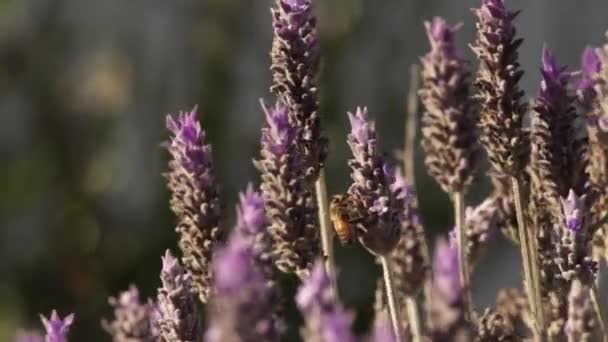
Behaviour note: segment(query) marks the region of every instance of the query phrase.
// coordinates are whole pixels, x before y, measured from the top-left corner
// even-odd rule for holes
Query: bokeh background
[[[161,174],[166,170],[167,154],[160,145],[169,136],[164,126],[164,114],[199,106],[199,114],[214,150],[229,228],[238,191],[259,178],[250,161],[258,155],[259,132],[263,119],[259,98],[269,101],[269,50],[271,39],[269,0],[0,0],[0,341],[9,341],[17,327],[39,328],[38,314],[57,308],[61,314],[77,312],[73,341],[109,341],[99,324],[101,318],[111,316],[106,298],[133,283],[139,285],[145,297],[153,296],[159,283],[160,255],[167,248],[176,249],[173,217],[167,206],[168,194]],[[403,146],[409,67],[428,49],[422,22],[436,15],[465,24],[457,40],[467,56],[473,57],[467,46],[474,39],[474,18],[469,9],[479,5],[479,0],[316,0],[313,4],[318,15],[324,57],[320,85],[324,129],[331,140],[331,152],[327,164],[330,194],[344,191],[349,183],[345,137],[349,128],[345,112],[366,104],[376,121],[382,149],[390,153]],[[562,63],[577,67],[581,50],[588,44],[602,44],[608,24],[608,3],[603,0],[511,0],[507,6],[524,10],[517,23],[525,42],[521,50],[521,63],[527,72],[522,83],[530,98],[534,96],[540,77],[538,70],[541,46],[546,42]],[[357,312],[357,330],[367,329],[378,270],[371,257],[357,249],[337,247],[344,303]],[[491,303],[499,287],[519,286],[519,261],[516,251],[497,233],[487,256],[474,277],[478,306]],[[421,150],[417,150],[417,187],[429,239],[452,226],[450,201],[424,172]],[[483,170],[468,199],[469,204],[479,203],[490,189]]]

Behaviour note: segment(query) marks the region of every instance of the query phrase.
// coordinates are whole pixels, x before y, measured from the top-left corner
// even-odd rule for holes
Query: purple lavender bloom
[[[465,232],[467,244],[465,250],[469,262],[472,266],[479,260],[484,249],[489,239],[490,235],[491,222],[497,209],[496,199],[491,197],[487,199],[476,207],[467,207],[465,211]],[[449,231],[449,240],[450,246],[457,248],[457,239],[455,227]]]
[[[351,325],[352,321],[351,317],[341,306],[337,301],[331,290],[330,281],[322,262],[318,261],[316,264],[309,278],[301,286],[296,296],[296,303],[303,314],[306,326],[303,332],[303,337],[306,341],[319,342],[354,342],[355,338],[351,330]]]
[[[433,264],[433,278],[430,299],[428,303],[429,325],[431,340],[436,341],[452,340],[456,337],[458,341],[467,341],[472,340],[470,323],[465,319],[463,301],[463,292],[464,290],[460,281],[459,273],[458,250],[450,245],[445,239],[439,239],[436,243]]]
[[[13,341],[16,342],[44,342],[44,337],[38,332],[30,331],[18,330]]]
[[[588,90],[592,91],[595,84],[595,79],[598,75],[601,70],[601,61],[596,48],[586,47],[582,54],[581,61],[581,77],[578,83],[577,88],[582,91],[586,91]]]
[[[429,174],[435,179],[444,191],[449,193],[464,192],[472,180],[479,150],[476,134],[476,116],[471,107],[471,101],[469,93],[469,63],[462,58],[456,48],[454,41],[454,35],[460,26],[450,27],[443,18],[435,17],[432,22],[426,22],[425,26],[431,49],[426,55],[421,58],[422,67],[422,87],[419,92],[421,100],[426,110],[422,117],[422,145],[426,154],[425,161]]]
[[[578,232],[582,227],[583,223],[583,219],[584,203],[585,195],[579,196],[574,192],[571,188],[569,192],[567,198],[560,198],[562,208],[565,219],[566,227],[574,232]]]
[[[165,145],[173,158],[169,163],[169,172],[165,175],[168,181],[168,187],[171,191],[170,205],[178,220],[176,230],[180,235],[179,246],[183,253],[182,260],[185,267],[192,276],[192,283],[202,302],[206,302],[209,294],[209,288],[212,276],[210,266],[213,247],[221,238],[219,227],[220,211],[219,192],[216,184],[210,145],[206,144],[205,135],[199,123],[196,119],[196,108],[189,113],[181,112],[176,116],[167,115],[167,127],[173,134],[171,141]]]
[[[278,341],[285,330],[283,323],[274,316],[275,303],[267,285],[267,280],[255,261],[255,254],[250,240],[236,231],[231,237],[226,247],[217,254],[213,266],[215,271],[214,288],[215,293],[208,309],[209,324],[205,337],[206,342],[235,341]]]
[[[265,231],[266,226],[268,223],[264,211],[264,201],[263,196],[255,192],[252,184],[249,184],[245,193],[240,193],[240,205],[237,209],[237,224],[236,229],[245,235],[254,235]]]
[[[378,255],[386,255],[394,249],[399,240],[400,227],[404,212],[404,201],[406,195],[401,188],[393,192],[394,173],[385,161],[378,153],[375,128],[373,123],[368,120],[367,108],[357,108],[355,113],[347,113],[352,127],[347,140],[352,152],[353,157],[349,162],[353,182],[348,191],[351,198],[357,202],[359,213],[363,218],[357,225],[359,239],[362,245],[372,253]]]
[[[102,327],[111,335],[114,342],[159,342],[158,319],[159,319],[157,305],[150,300],[146,303],[140,302],[139,290],[135,285],[131,285],[127,291],[120,293],[118,297],[109,297],[109,303],[114,309],[114,321],[102,321]]]
[[[60,318],[54,309],[48,319],[44,316],[40,315],[41,320],[46,330],[46,335],[45,342],[68,342],[67,336],[69,332],[70,327],[74,321],[74,314],[71,314],[62,319]]]
[[[317,178],[327,154],[327,139],[322,135],[320,117],[318,112],[317,77],[320,55],[320,48],[316,26],[316,19],[313,14],[310,0],[277,0],[271,11],[273,20],[274,37],[271,52],[273,84],[270,89],[286,106],[289,112],[289,121],[295,126],[299,127],[297,149],[302,159],[308,185],[310,188]]]
[[[459,276],[459,272],[458,253],[457,249],[447,243],[444,239],[437,240],[437,242],[433,264],[433,284],[434,294],[440,296],[452,305],[458,303],[462,298],[462,293],[463,291]]]
[[[162,260],[162,268],[160,276],[162,284],[162,287],[158,289],[158,294],[159,328],[161,337],[166,341],[199,342],[202,338],[202,330],[196,295],[193,294],[191,275],[181,267],[178,260],[167,250]]]
[[[302,153],[298,149],[302,141],[299,127],[293,125],[289,119],[288,108],[279,101],[273,108],[262,107],[266,113],[267,127],[262,129],[261,145],[261,159],[254,162],[255,167],[261,172],[261,188],[265,205],[266,214],[270,222],[268,230],[272,243],[272,252],[271,257],[279,270],[288,273],[294,273],[302,277],[306,277],[315,260],[320,254],[320,236],[318,228],[318,213],[315,199],[313,193],[308,185],[305,163]]]

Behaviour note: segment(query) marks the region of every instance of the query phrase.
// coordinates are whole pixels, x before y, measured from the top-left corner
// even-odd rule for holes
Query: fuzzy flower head
[[[554,55],[547,47],[543,47],[542,54],[542,61],[541,70],[542,78],[539,96],[538,97],[538,101],[550,104],[558,102],[564,94],[567,85],[570,79],[570,75],[566,71],[566,67],[559,65]]]
[[[375,130],[373,124],[369,120],[368,115],[368,111],[366,107],[357,107],[357,108],[354,114],[349,112],[348,115],[351,126],[351,131],[349,135],[353,141],[362,146],[366,146],[373,142],[375,147]]]
[[[262,146],[276,157],[281,157],[287,153],[297,132],[295,128],[290,125],[288,114],[288,108],[279,102],[277,102],[274,107],[268,108],[262,102],[262,107],[265,113],[268,126],[262,130]]]
[[[174,134],[171,140],[167,145],[168,150],[179,164],[187,171],[193,173],[197,173],[209,167],[212,162],[210,145],[205,145],[205,135],[201,128],[200,124],[196,118],[197,113],[195,108],[189,112],[180,112],[177,116],[167,115],[166,120],[166,127]]]
[[[46,330],[46,342],[68,342],[67,336],[70,328],[74,321],[74,314],[71,314],[62,319],[59,316],[55,310],[53,310],[49,319],[42,315],[40,316],[43,324]]]
[[[236,295],[246,286],[257,291],[265,288],[265,283],[261,274],[252,266],[253,258],[253,250],[249,242],[239,235],[234,235],[231,239],[229,246],[222,251],[217,256],[217,262],[213,263],[216,277],[214,285],[218,294],[225,296]]]
[[[285,5],[289,7],[289,9],[295,13],[298,12],[303,12],[309,9],[311,5],[311,1],[309,0],[281,0],[281,2]]]
[[[444,239],[439,239],[436,244],[433,265],[433,288],[436,292],[436,294],[442,297],[450,304],[456,304],[461,300],[462,290],[462,285],[460,281],[459,275],[458,252],[456,247],[452,246]]]
[[[309,278],[301,286],[296,296],[296,304],[302,312],[306,323],[306,327],[304,331],[305,340],[315,341],[336,342],[354,342],[355,338],[351,331],[352,318],[344,311],[331,291],[330,281],[324,267],[323,262],[319,261],[315,265]]]
[[[253,235],[262,232],[266,226],[267,222],[264,210],[264,200],[262,195],[254,191],[252,184],[249,184],[245,193],[240,193],[240,204],[237,210],[237,229],[248,235]]]
[[[571,188],[569,192],[567,198],[560,198],[562,208],[565,219],[566,227],[575,232],[579,232],[583,225],[583,216],[585,199],[585,195],[579,196],[574,192]]]
[[[440,17],[434,17],[432,21],[428,22],[425,22],[426,33],[431,46],[431,50],[437,53],[441,53],[452,56],[456,56],[458,54],[454,44],[454,34],[463,26],[460,24],[450,27],[445,19]]]
[[[114,321],[102,321],[102,326],[112,337],[116,341],[152,341],[158,338],[159,333],[157,328],[158,316],[158,310],[156,305],[151,301],[144,303],[141,302],[138,288],[132,284],[129,289],[123,292],[117,297],[113,297],[109,298],[109,303],[114,310]]]
[[[594,80],[600,72],[602,67],[600,58],[597,49],[590,47],[586,47],[582,55],[581,60],[581,77],[578,83],[577,88],[582,91],[592,90],[594,84]]]

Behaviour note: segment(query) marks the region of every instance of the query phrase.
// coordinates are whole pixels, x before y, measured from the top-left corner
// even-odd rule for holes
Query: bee
[[[359,218],[359,214],[357,202],[352,196],[346,195],[335,195],[330,202],[330,218],[333,224],[336,234],[343,245],[347,245],[352,244],[356,237],[356,224]]]

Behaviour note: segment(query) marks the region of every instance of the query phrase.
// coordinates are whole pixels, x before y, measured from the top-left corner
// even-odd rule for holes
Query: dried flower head
[[[261,159],[253,162],[261,174],[261,189],[265,203],[267,216],[270,222],[268,231],[272,238],[273,249],[272,257],[278,269],[284,272],[297,274],[302,278],[306,277],[316,258],[321,255],[320,246],[320,235],[318,227],[318,214],[315,197],[306,183],[306,177],[301,154],[297,151],[299,132],[299,128],[290,124],[287,107],[278,102],[274,108],[264,108],[268,126],[262,129],[261,148]]]
[[[123,292],[117,297],[109,297],[109,303],[114,309],[114,321],[102,321],[102,326],[111,336],[114,342],[159,342],[158,321],[158,309],[154,303],[150,301],[146,303],[140,302],[139,291],[136,286],[132,285],[127,291]]]
[[[577,280],[575,280],[572,285],[568,298],[568,317],[565,326],[565,332],[569,342],[588,342],[600,340],[599,336],[596,335],[597,324],[595,310],[592,303],[590,295],[590,289]]]
[[[361,243],[367,250],[376,255],[386,255],[392,251],[398,242],[401,229],[401,223],[404,213],[404,194],[400,194],[401,189],[392,187],[395,180],[393,172],[377,151],[376,133],[373,123],[368,120],[367,108],[357,108],[355,113],[348,113],[351,126],[351,130],[347,140],[353,155],[349,162],[351,169],[351,177],[353,181],[348,191],[350,196],[357,204],[361,219],[357,224],[357,235]]]
[[[158,289],[158,310],[159,316],[158,323],[161,337],[164,341],[181,342],[197,342],[202,340],[203,332],[201,324],[199,311],[196,297],[193,292],[191,275],[181,267],[178,260],[167,250],[162,260],[162,268],[160,276],[162,287]]]
[[[304,317],[305,323],[305,327],[303,331],[303,337],[306,341],[315,342],[353,342],[356,340],[351,330],[352,317],[341,306],[331,290],[330,281],[322,261],[316,263],[310,276],[301,286],[296,296],[296,303]]]
[[[467,207],[465,211],[465,233],[467,243],[465,247],[465,252],[470,265],[475,265],[479,260],[484,251],[491,234],[491,224],[497,208],[495,198],[490,197],[476,207]],[[455,227],[449,232],[449,238],[451,246],[457,246],[457,237]]]
[[[456,248],[452,247],[445,239],[439,239],[436,243],[433,264],[433,278],[431,296],[428,304],[429,324],[430,336],[433,341],[442,341],[446,340],[455,341],[470,341],[472,336],[471,333],[471,328],[465,317],[463,302],[463,288],[460,281],[459,272],[458,252]]]
[[[488,154],[488,158],[494,168],[500,172],[517,178],[527,164],[528,149],[526,137],[522,127],[526,106],[522,99],[524,94],[517,85],[523,74],[518,61],[519,56],[518,49],[523,40],[516,38],[516,29],[513,23],[519,12],[511,12],[505,7],[504,0],[483,0],[480,8],[474,11],[478,19],[476,44],[472,47],[481,62],[475,83],[478,92],[477,96],[481,101],[480,123],[481,133],[481,142],[485,147]]]
[[[46,330],[45,342],[67,342],[68,340],[67,336],[69,332],[70,328],[74,321],[74,314],[70,314],[62,319],[59,316],[55,310],[53,310],[49,318],[42,315],[40,315],[41,320]]]
[[[426,109],[422,117],[422,146],[426,153],[425,162],[429,173],[440,185],[443,190],[448,193],[463,192],[467,189],[472,180],[478,157],[479,148],[476,143],[476,117],[471,105],[469,90],[469,63],[461,58],[454,44],[454,35],[460,26],[450,27],[444,19],[436,17],[432,22],[425,22],[427,34],[431,47],[431,51],[421,58],[423,86],[419,93],[422,102]]]
[[[171,194],[170,205],[178,220],[176,230],[180,235],[179,246],[183,253],[182,260],[185,267],[192,276],[192,282],[202,302],[207,302],[211,278],[210,267],[213,246],[221,239],[219,227],[220,208],[218,188],[216,184],[210,145],[205,143],[205,135],[196,119],[196,108],[189,113],[181,112],[176,116],[167,115],[167,127],[173,134],[171,141],[166,145],[172,157],[169,163],[169,171],[166,176]]]
[[[205,341],[209,342],[232,341],[278,341],[284,330],[283,322],[275,318],[273,298],[261,268],[256,263],[255,254],[251,241],[236,231],[231,237],[226,247],[220,251],[214,260],[213,265],[215,274],[214,283],[214,295],[208,308],[209,325],[205,335]]]
[[[320,52],[316,26],[316,19],[312,12],[311,0],[277,0],[272,10],[274,36],[271,53],[271,68],[273,79],[271,90],[288,107],[290,123],[302,129],[297,132],[299,144],[297,148],[302,159],[302,166],[310,186],[316,179],[327,154],[327,139],[322,134],[318,108],[317,83],[316,79],[318,71]]]

